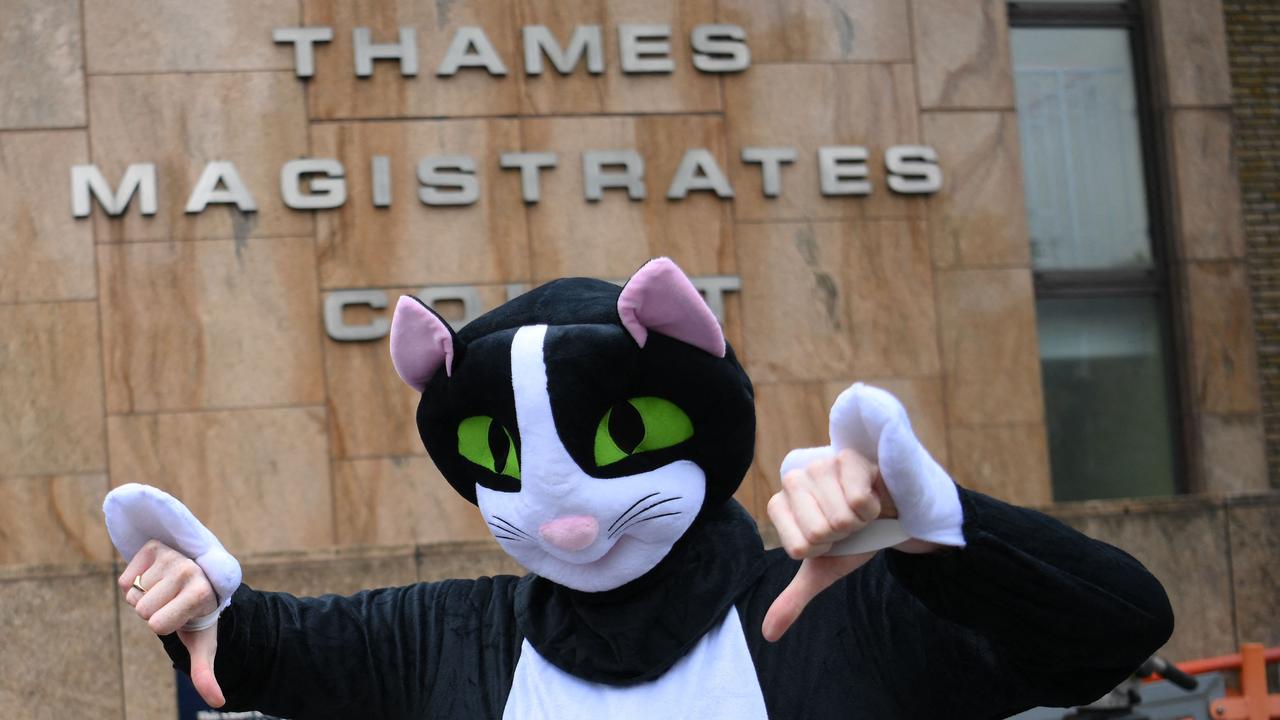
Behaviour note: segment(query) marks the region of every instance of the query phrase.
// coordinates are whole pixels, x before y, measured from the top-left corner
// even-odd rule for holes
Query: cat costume
[[[927,555],[887,549],[816,597],[787,633],[771,644],[760,634],[764,614],[800,567],[781,550],[765,551],[753,520],[732,498],[753,456],[755,424],[752,385],[695,289],[673,263],[663,258],[649,262],[623,287],[579,277],[546,283],[454,331],[423,303],[402,297],[392,322],[391,345],[396,372],[423,395],[416,418],[425,447],[448,482],[479,509],[497,542],[530,574],[426,583],[315,599],[258,591],[240,583],[239,564],[180,502],[153,488],[131,484],[112,491],[104,507],[111,537],[126,559],[153,537],[197,561],[222,601],[217,612],[188,624],[188,629],[218,623],[216,673],[230,709],[253,709],[283,717],[464,718],[1001,718],[1033,706],[1089,703],[1118,683],[1170,637],[1173,616],[1162,587],[1136,560],[1040,514],[956,486],[916,440],[902,406],[884,391],[857,384],[841,395],[831,413],[831,447],[793,451],[782,471],[848,446],[877,463],[901,518],[876,521],[832,552],[867,552],[915,537],[949,547]],[[176,666],[185,669],[189,658],[175,635],[161,638]]]

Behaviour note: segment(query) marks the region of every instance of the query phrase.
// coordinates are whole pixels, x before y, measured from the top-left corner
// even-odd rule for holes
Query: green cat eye
[[[508,476],[518,480],[520,477],[519,466],[514,443],[508,431],[490,416],[472,416],[463,420],[458,426],[458,452],[468,460],[495,473]]]
[[[676,445],[692,437],[694,428],[687,414],[674,403],[658,397],[636,397],[615,405],[602,417],[596,432],[594,447],[597,466],[604,466],[614,463],[638,453],[663,449]]]

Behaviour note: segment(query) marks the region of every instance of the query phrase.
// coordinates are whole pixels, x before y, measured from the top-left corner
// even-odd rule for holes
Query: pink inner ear
[[[725,357],[726,345],[721,327],[710,309],[684,273],[669,258],[657,258],[647,263],[627,282],[618,299],[618,312],[623,325],[642,348],[646,344],[649,329],[699,348],[717,357]]]
[[[404,382],[420,392],[442,364],[450,376],[454,349],[451,331],[439,318],[415,299],[408,296],[401,296],[394,312],[390,335],[391,354],[395,369]]]

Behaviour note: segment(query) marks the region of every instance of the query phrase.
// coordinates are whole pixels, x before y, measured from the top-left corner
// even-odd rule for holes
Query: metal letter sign
[[[528,206],[541,203],[544,183],[573,182],[565,173],[579,173],[585,201],[604,202],[607,190],[634,201],[648,200],[647,158],[635,148],[588,149],[563,158],[551,148],[497,148],[497,161],[485,160],[485,167],[472,155],[448,153],[450,148],[431,147],[426,155],[374,155],[364,158],[293,158],[279,167],[279,205],[300,212],[331,212],[347,204],[349,187],[369,187],[355,200],[379,208],[391,208],[398,183],[407,183],[399,193],[400,202],[416,202],[442,213],[493,199],[483,186],[505,172],[519,171],[521,200]],[[362,80],[395,60],[404,83],[454,82],[457,76],[480,72],[504,82],[510,60],[529,77],[556,76],[602,77],[611,61],[624,75],[669,75],[677,72],[677,58],[686,57],[696,71],[711,74],[739,73],[750,68],[751,54],[744,28],[730,24],[701,24],[677,38],[668,24],[621,24],[612,29],[618,41],[607,58],[601,24],[574,25],[556,32],[540,24],[521,28],[522,48],[516,58],[504,58],[482,26],[456,26],[433,77],[419,78],[418,28],[398,26],[394,42],[384,29],[376,42],[370,27],[353,27],[349,71]],[[697,191],[731,203],[736,196],[732,163],[752,174],[758,165],[762,198],[782,197],[785,177],[798,172],[816,174],[821,194],[832,202],[853,202],[874,192],[881,177],[890,192],[909,196],[940,192],[945,180],[936,149],[924,144],[891,145],[874,161],[865,145],[827,145],[809,151],[782,144],[742,147],[735,151],[687,146],[674,172],[667,157],[655,159],[665,176],[652,179],[667,190],[657,202],[681,202]],[[157,169],[175,166],[142,159],[109,178],[94,164],[74,165],[69,176],[72,217],[89,218],[95,204],[110,217],[156,215],[161,191],[190,188],[184,209],[189,215],[205,212],[210,205],[227,205],[244,214],[259,209],[254,193],[273,189],[247,186],[234,164],[256,158],[233,158],[208,161],[198,177],[158,177]],[[323,297],[323,316],[327,335],[337,341],[368,341],[385,337],[389,330],[388,299],[385,289],[332,290]],[[333,52],[334,27],[326,26],[275,27],[270,36],[274,43],[292,46],[295,76],[304,80],[316,76],[316,53]],[[478,285],[424,287],[419,296],[427,303],[460,303],[463,313],[456,326],[464,325],[484,310]],[[716,276],[693,279],[714,313],[723,321],[725,293],[740,291],[739,277]],[[519,284],[506,286],[508,298],[526,289]],[[349,322],[348,308],[352,317],[367,315],[369,320]],[[873,165],[884,172],[872,179]]]

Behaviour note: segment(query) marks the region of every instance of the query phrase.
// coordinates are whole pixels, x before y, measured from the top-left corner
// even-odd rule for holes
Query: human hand
[[[190,675],[197,692],[211,707],[218,708],[225,704],[225,698],[213,672],[217,644],[217,620],[201,629],[183,630],[192,621],[208,617],[217,611],[219,603],[215,590],[204,572],[194,561],[155,539],[144,544],[134,556],[117,581],[126,601],[157,635],[166,635],[177,632],[190,657]]]
[[[111,541],[129,564],[119,580],[127,601],[158,635],[176,632],[191,658],[190,674],[198,692],[213,707],[224,705],[224,696],[212,672],[217,642],[217,620],[242,580],[239,562],[229,554],[215,536],[179,500],[155,487],[128,483],[112,490],[104,500],[104,516]],[[132,587],[136,578],[146,591]]]
[[[770,642],[779,639],[814,597],[837,580],[869,561],[881,549],[891,547],[904,552],[932,552],[944,546],[963,546],[963,515],[954,483],[914,436],[904,408],[891,394],[859,382],[840,394],[830,411],[830,446],[792,450],[782,464],[782,490],[770,500],[768,510],[788,555],[803,562],[791,584],[777,598],[764,619],[763,635]]]
[[[876,466],[857,452],[845,448],[833,457],[818,457],[805,467],[789,471],[782,479],[782,489],[770,499],[767,509],[783,547],[791,558],[803,561],[794,579],[772,604],[764,619],[763,634],[766,640],[775,641],[791,626],[811,600],[837,580],[853,571],[873,558],[876,551],[844,555],[828,555],[834,543],[857,534],[878,519],[898,517],[897,509]],[[899,546],[911,551],[929,551],[928,544],[910,540]]]

